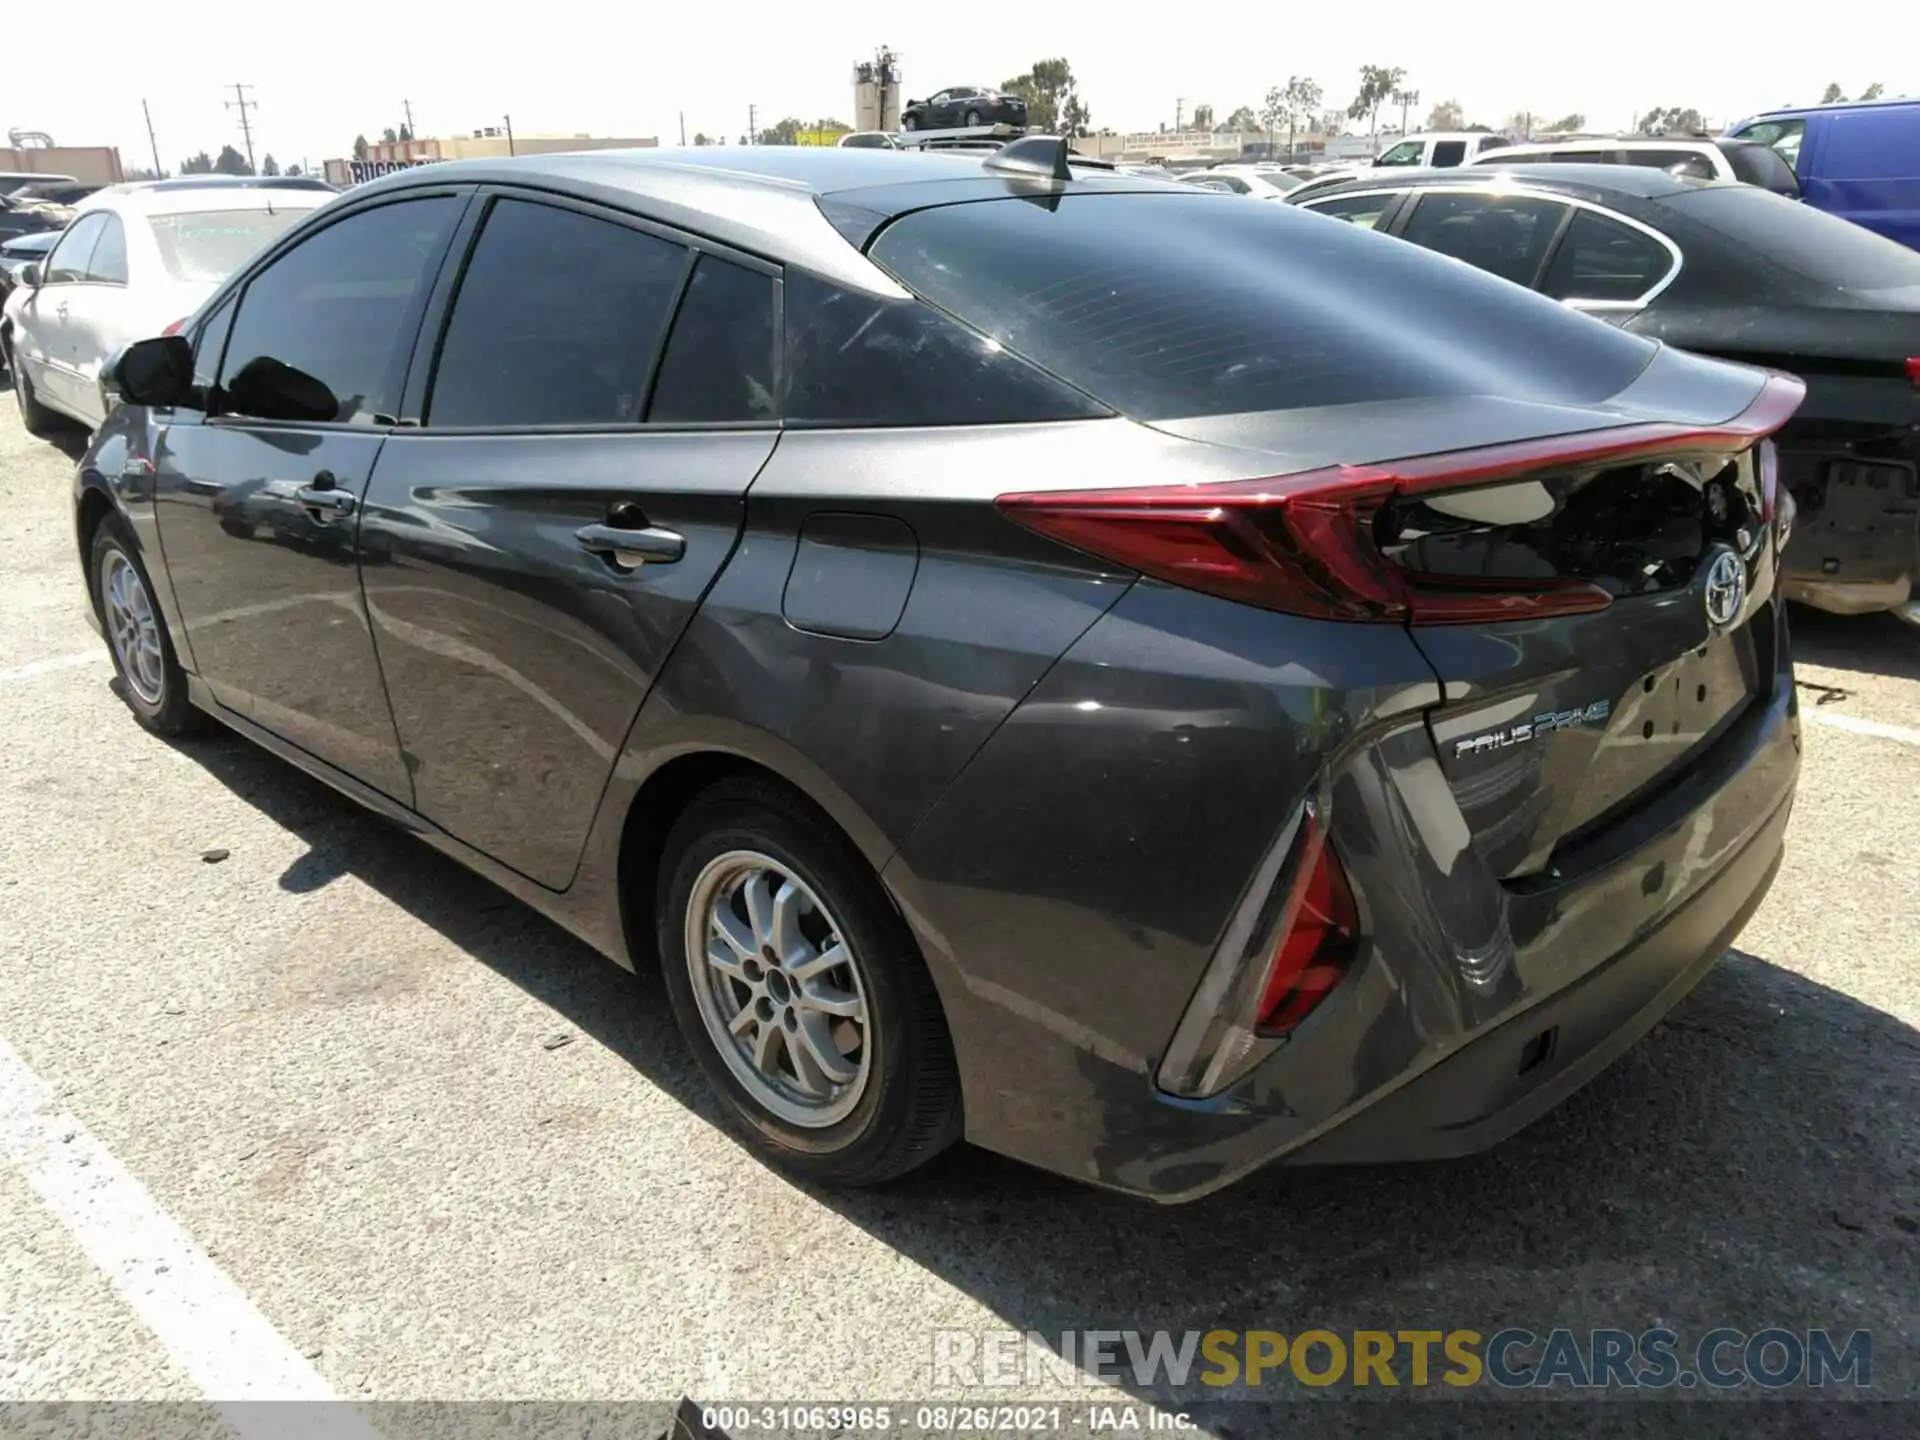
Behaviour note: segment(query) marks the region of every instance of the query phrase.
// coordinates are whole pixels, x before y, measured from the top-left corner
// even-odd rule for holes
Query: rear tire
[[[909,115],[902,118],[901,126],[903,130],[909,132],[916,131],[919,127],[917,116]]]
[[[968,128],[979,128],[984,123],[982,115],[976,110],[971,110],[966,113],[965,123]]]
[[[657,935],[663,973],[679,1026],[738,1133],[764,1157],[811,1180],[834,1185],[869,1186],[894,1179],[933,1159],[961,1133],[961,1099],[951,1041],[933,983],[910,932],[862,856],[814,806],[769,778],[741,777],[716,783],[689,806],[667,839],[660,871]]]
[[[59,425],[61,417],[38,400],[10,340],[7,343],[7,367],[11,376],[17,406],[23,426],[30,434],[42,438]]]
[[[205,717],[189,702],[187,678],[179,663],[128,524],[117,511],[103,517],[92,540],[90,573],[93,594],[118,678],[121,695],[139,724],[155,734],[173,738],[192,733],[205,725]]]

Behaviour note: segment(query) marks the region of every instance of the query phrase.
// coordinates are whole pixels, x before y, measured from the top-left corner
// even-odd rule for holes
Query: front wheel
[[[663,973],[680,1027],[738,1130],[767,1157],[813,1180],[866,1186],[891,1180],[927,1162],[960,1135],[959,1079],[939,999],[910,932],[858,851],[809,803],[768,779],[722,781],[696,800],[673,829],[663,856],[657,926]]]
[[[125,702],[143,728],[164,736],[184,735],[200,727],[202,717],[189,701],[186,675],[178,663],[164,621],[154,601],[151,583],[140,561],[127,522],[116,512],[101,520],[92,545],[91,570],[95,598]]]

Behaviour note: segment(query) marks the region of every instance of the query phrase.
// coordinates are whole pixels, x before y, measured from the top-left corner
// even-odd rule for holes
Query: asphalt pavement
[[[480,880],[233,735],[169,745],[138,730],[112,692],[105,648],[87,625],[68,499],[76,446],[28,438],[8,397],[0,414],[0,1104],[16,1128],[0,1155],[0,1400],[224,1400],[216,1386],[364,1402],[376,1431],[408,1428],[384,1403],[413,1400],[904,1401],[931,1398],[935,1330],[1526,1328],[1869,1329],[1877,1394],[1920,1398],[1920,880],[1920,628],[1797,613],[1806,763],[1783,872],[1735,950],[1655,1033],[1562,1109],[1480,1158],[1431,1166],[1265,1174],[1196,1205],[1166,1209],[1098,1193],[962,1147],[902,1186],[856,1195],[813,1193],[762,1167],[721,1131],[654,979],[627,975]]]

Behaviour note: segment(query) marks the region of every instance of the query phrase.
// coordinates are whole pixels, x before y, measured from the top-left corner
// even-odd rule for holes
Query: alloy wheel
[[[860,963],[837,920],[811,888],[787,866],[760,852],[740,850],[719,855],[703,868],[693,886],[685,917],[685,950],[694,996],[710,1038],[736,1080],[760,1106],[782,1121],[811,1130],[833,1126],[853,1112],[869,1084],[873,1055],[870,1011]]]
[[[108,549],[103,565],[101,587],[108,635],[125,680],[141,701],[150,706],[160,705],[164,686],[164,662],[157,617],[147,587],[132,561],[118,549]]]

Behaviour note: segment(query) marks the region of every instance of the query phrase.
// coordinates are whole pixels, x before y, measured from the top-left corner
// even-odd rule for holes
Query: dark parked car
[[[11,198],[21,203],[72,207],[102,189],[102,185],[57,181],[29,183],[11,192]]]
[[[1920,584],[1920,254],[1832,215],[1743,183],[1691,179],[1631,167],[1546,165],[1373,178],[1315,192],[1304,208],[1355,221],[1467,261],[1643,335],[1705,354],[1792,371],[1808,383],[1808,400],[1777,438],[1784,481],[1799,509],[1782,583],[1787,596],[1840,614],[1889,609],[1920,622],[1914,587]]]
[[[64,232],[56,229],[17,237],[0,242],[0,306],[18,282],[20,272],[28,265],[44,261]],[[6,353],[4,345],[0,345],[0,370],[6,369]]]
[[[909,100],[902,110],[901,127],[906,130],[953,128],[1000,124],[1024,127],[1028,124],[1028,103],[1021,97],[988,87],[957,86],[941,90],[926,100]]]
[[[0,241],[20,236],[52,231],[57,232],[64,228],[66,212],[53,210],[37,203],[17,200],[8,196],[0,196]]]
[[[1801,744],[1774,558],[1783,521],[1766,437],[1800,401],[1799,381],[1670,350],[1418,249],[1292,210],[1069,164],[1059,141],[1035,137],[983,158],[836,148],[637,152],[450,163],[375,180],[312,215],[232,279],[178,335],[136,343],[113,369],[124,397],[77,471],[78,554],[133,715],[163,734],[210,715],[420,835],[627,965],[659,963],[680,1025],[731,1117],[759,1149],[817,1180],[873,1183],[914,1168],[959,1136],[1073,1177],[1171,1201],[1207,1192],[1264,1163],[1447,1156],[1494,1143],[1595,1075],[1700,979],[1760,902],[1779,864]]]

